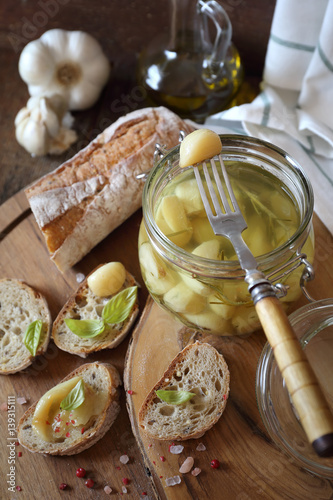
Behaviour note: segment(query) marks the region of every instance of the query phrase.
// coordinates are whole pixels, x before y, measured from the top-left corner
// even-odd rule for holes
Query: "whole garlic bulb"
[[[75,131],[70,129],[73,119],[67,112],[66,104],[63,98],[57,94],[51,97],[31,97],[28,101],[26,106],[19,111],[15,118],[16,134],[16,138],[20,145],[33,155],[38,156],[48,154],[59,154],[66,150],[71,144],[77,140],[77,135]]]
[[[88,108],[95,103],[108,79],[110,72],[110,65],[99,44],[91,35],[81,31],[68,31],[60,29],[53,29],[44,33],[40,38],[29,43],[24,47],[19,60],[19,74],[27,84],[30,95],[34,96],[59,94],[65,99],[70,110],[79,110]]]

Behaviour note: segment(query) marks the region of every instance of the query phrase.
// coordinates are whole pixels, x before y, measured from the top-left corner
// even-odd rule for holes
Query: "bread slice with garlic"
[[[162,377],[151,390],[140,408],[138,418],[139,426],[154,439],[161,440],[185,440],[200,437],[218,421],[224,410],[228,399],[230,378],[229,370],[225,359],[214,347],[206,343],[196,342],[185,347],[172,361]]]
[[[20,444],[32,452],[50,455],[71,455],[79,453],[90,447],[105,435],[115,420],[120,410],[119,397],[119,387],[121,383],[121,379],[117,370],[112,364],[95,362],[85,364],[81,366],[66,377],[56,386],[49,391],[26,411],[18,423],[17,434]]]
[[[23,370],[32,364],[36,356],[43,354],[47,349],[50,337],[51,327],[51,316],[47,302],[42,294],[21,280],[7,278],[0,280],[0,345],[1,349],[0,368],[0,374],[11,374]]]
[[[134,277],[126,270],[123,264],[113,262],[99,266],[87,276],[63,307],[54,321],[52,331],[52,337],[55,343],[60,349],[85,358],[88,354],[102,350],[115,348],[123,341],[134,323],[139,311],[136,282]],[[128,316],[124,319],[120,317],[121,321],[109,323],[103,320],[104,312],[112,300],[113,311],[117,317],[117,311],[127,309]],[[102,331],[98,333],[99,327]]]

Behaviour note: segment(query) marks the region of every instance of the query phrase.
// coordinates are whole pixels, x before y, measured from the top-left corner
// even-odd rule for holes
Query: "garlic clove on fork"
[[[221,152],[222,148],[222,144],[218,134],[209,129],[202,128],[195,131],[186,136],[180,145],[180,151],[179,166],[182,168],[190,166],[213,157]]]

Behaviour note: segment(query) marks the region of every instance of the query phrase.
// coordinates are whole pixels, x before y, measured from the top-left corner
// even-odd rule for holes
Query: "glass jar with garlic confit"
[[[150,293],[156,302],[169,311],[184,324],[192,328],[206,330],[217,335],[228,336],[249,334],[258,329],[260,325],[244,278],[245,274],[240,266],[231,243],[224,237],[215,235],[208,221],[197,186],[192,167],[180,169],[179,164],[179,145],[168,151],[159,150],[159,157],[146,181],[143,196],[143,219],[139,234],[139,258],[143,278]],[[280,299],[287,310],[301,295],[304,283],[313,277],[314,239],[312,223],[313,205],[313,192],[309,181],[299,165],[286,152],[264,141],[243,136],[223,135],[221,139],[223,146],[222,155],[235,195],[248,226],[242,235],[258,262],[258,266],[273,283],[280,294],[286,294]]]

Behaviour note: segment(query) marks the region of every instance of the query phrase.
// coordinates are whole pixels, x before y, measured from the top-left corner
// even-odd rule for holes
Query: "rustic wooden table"
[[[65,300],[77,285],[75,274],[88,272],[99,263],[112,260],[122,260],[141,283],[140,302],[142,311],[148,295],[141,278],[137,256],[137,236],[141,215],[140,210],[94,249],[92,253],[65,275],[61,275],[49,259],[43,242],[22,190],[29,183],[52,170],[84,146],[118,117],[144,104],[135,100],[135,66],[138,53],[153,35],[165,29],[165,3],[142,0],[117,1],[100,0],[98,4],[84,0],[33,0],[28,2],[8,1],[0,1],[0,136],[2,144],[0,154],[0,277],[15,277],[24,279],[46,295],[54,318]],[[233,363],[230,345],[226,349],[233,372],[233,395],[228,403],[224,432],[230,432],[232,439],[225,446],[218,429],[207,434],[207,463],[219,453],[224,466],[218,471],[211,471],[203,465],[203,472],[197,483],[190,480],[184,482],[179,490],[164,488],[162,476],[168,475],[167,464],[163,464],[163,471],[152,464],[163,450],[157,443],[149,455],[139,435],[134,437],[123,394],[121,405],[121,415],[105,438],[90,449],[74,457],[46,457],[31,454],[18,446],[15,455],[15,482],[23,489],[12,494],[8,489],[9,458],[7,412],[0,411],[1,429],[0,498],[4,500],[46,498],[105,498],[104,487],[108,483],[113,489],[111,497],[145,498],[206,499],[247,500],[268,499],[329,499],[333,497],[332,484],[302,471],[273,445],[262,424],[255,401],[254,380],[257,358],[265,342],[263,334],[259,332],[250,343],[236,342],[232,351],[244,356],[245,361],[241,366]],[[75,126],[80,139],[68,151],[59,157],[32,157],[16,143],[14,127],[15,115],[28,99],[27,87],[18,75],[18,61],[21,50],[28,41],[39,37],[44,31],[56,27],[72,30],[81,29],[89,32],[99,40],[113,67],[111,78],[97,104],[87,111],[75,113]],[[242,56],[246,72],[246,83],[256,91],[260,78],[275,1],[259,0],[248,2],[241,0],[226,0],[223,4],[231,18],[234,30],[234,40]],[[24,396],[31,404],[69,372],[84,362],[80,358],[61,352],[51,343],[47,354],[26,372],[0,379],[0,404],[9,396]],[[315,216],[315,230],[317,238],[316,282],[311,286],[316,299],[333,296],[333,268],[330,262],[333,239]],[[116,350],[89,357],[89,361],[100,360],[113,362],[123,375],[128,338]],[[84,467],[96,482],[96,487],[90,491],[75,475],[76,467]],[[29,405],[15,404],[17,421]],[[130,454],[130,463],[124,466],[118,461],[122,453]],[[127,495],[122,493],[123,477],[130,478]],[[64,481],[69,487],[61,492],[58,485]]]

